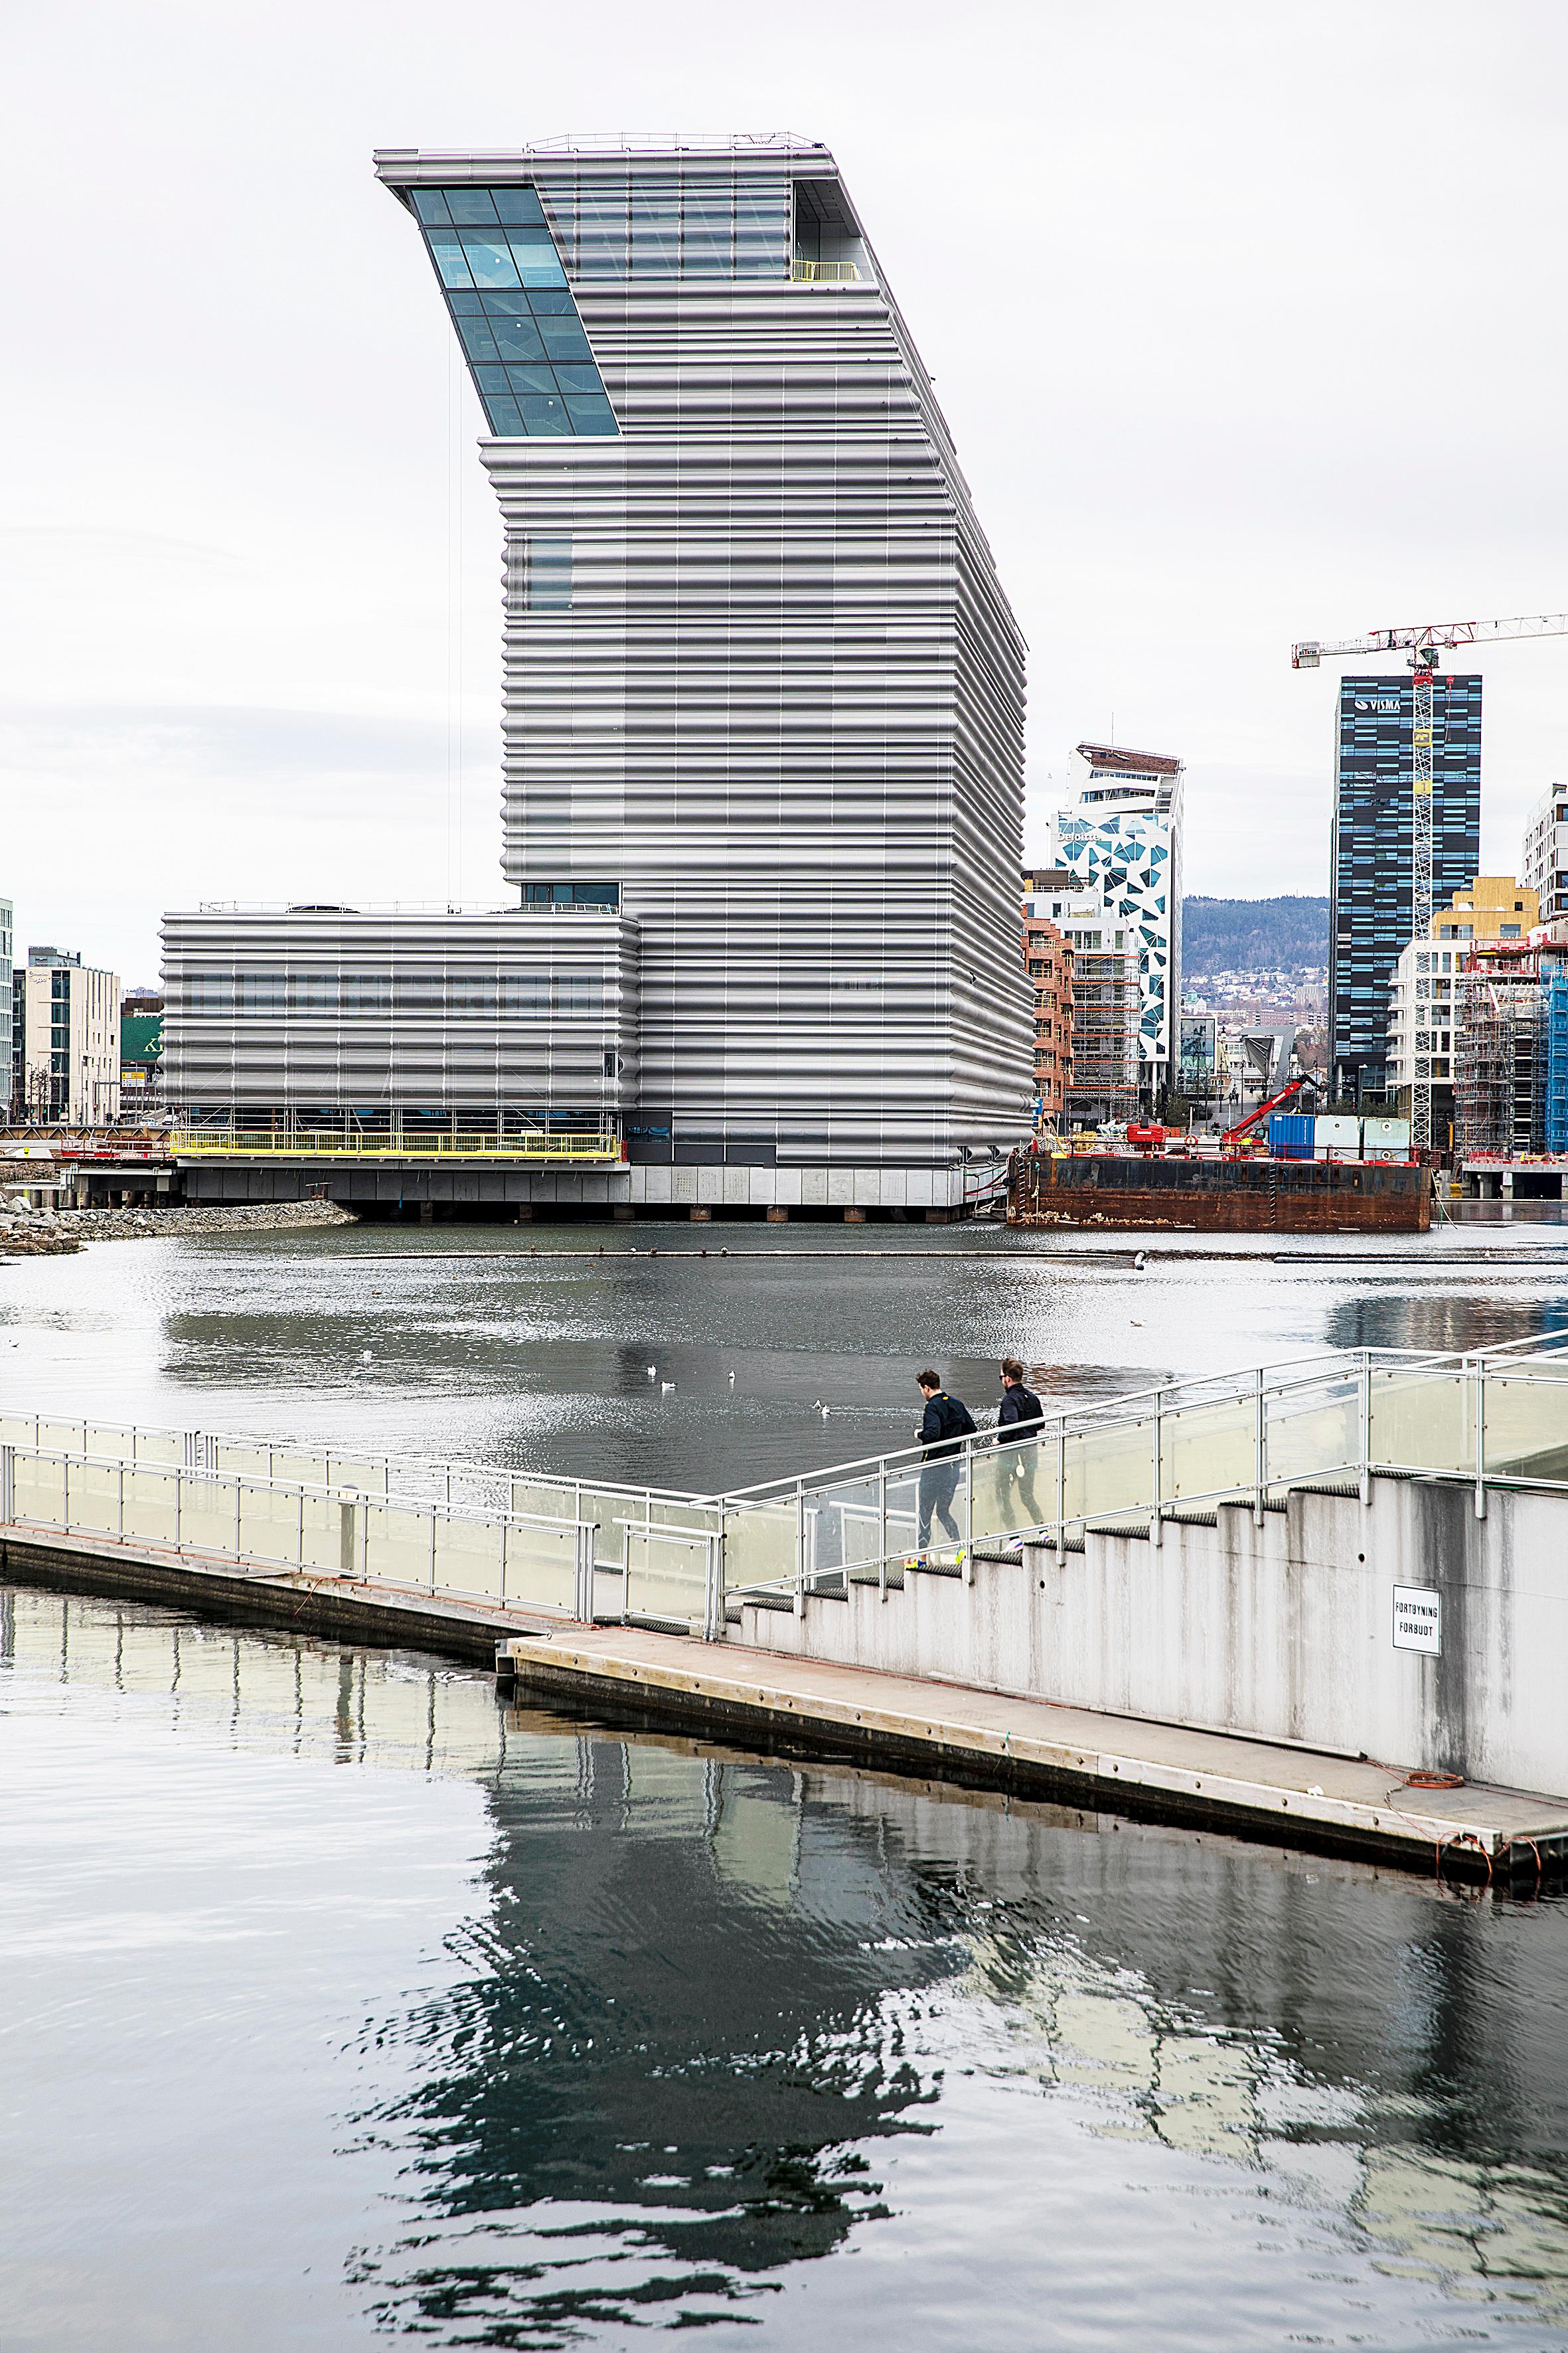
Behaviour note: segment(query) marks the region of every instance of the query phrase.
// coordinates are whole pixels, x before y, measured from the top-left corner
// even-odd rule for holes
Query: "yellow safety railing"
[[[543,1165],[618,1164],[623,1156],[621,1141],[614,1132],[524,1133],[333,1131],[251,1132],[214,1125],[173,1130],[169,1145],[174,1158],[334,1159],[406,1161],[468,1159]]]
[[[793,282],[820,284],[848,284],[859,282],[859,270],[855,263],[845,261],[818,261],[802,259],[793,260],[791,274]]]

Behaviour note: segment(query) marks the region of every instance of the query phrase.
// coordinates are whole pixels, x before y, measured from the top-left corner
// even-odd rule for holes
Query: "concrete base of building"
[[[339,1163],[270,1159],[204,1160],[183,1165],[179,1172],[187,1201],[204,1204],[268,1202],[325,1197],[368,1219],[410,1219],[647,1218],[705,1222],[716,1219],[947,1221],[965,1211],[963,1168],[902,1167],[765,1168],[631,1164],[594,1169],[531,1169],[497,1162],[460,1167],[426,1162]]]

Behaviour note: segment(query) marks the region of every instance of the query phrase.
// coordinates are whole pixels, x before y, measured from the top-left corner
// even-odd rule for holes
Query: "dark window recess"
[[[521,885],[521,902],[524,907],[589,907],[618,912],[620,890],[616,882],[537,882]]]
[[[573,543],[570,535],[527,533],[511,542],[514,594],[522,609],[533,612],[570,612],[573,601]]]

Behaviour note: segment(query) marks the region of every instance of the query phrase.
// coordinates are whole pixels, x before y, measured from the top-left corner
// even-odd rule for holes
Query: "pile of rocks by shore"
[[[0,1188],[0,1259],[77,1252],[89,1240],[157,1237],[166,1239],[216,1233],[334,1226],[356,1222],[353,1213],[327,1200],[209,1208],[178,1203],[157,1208],[77,1208],[31,1206],[22,1193]]]

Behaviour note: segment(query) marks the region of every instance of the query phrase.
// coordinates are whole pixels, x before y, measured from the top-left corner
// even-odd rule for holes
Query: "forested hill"
[[[1183,966],[1184,978],[1224,971],[1268,971],[1326,965],[1328,958],[1329,902],[1326,897],[1282,897],[1261,899],[1226,899],[1187,896],[1183,902]]]

